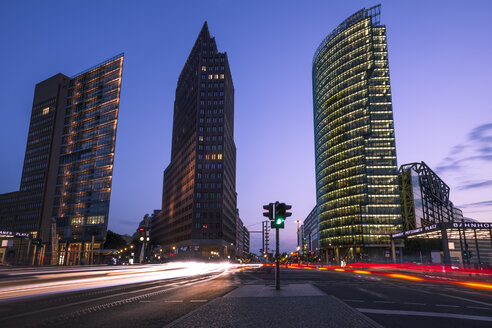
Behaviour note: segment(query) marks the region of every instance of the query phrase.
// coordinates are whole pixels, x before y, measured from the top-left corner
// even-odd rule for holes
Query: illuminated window
[[[206,71],[206,66],[203,66],[201,67],[202,71]]]
[[[42,110],[42,115],[45,115],[49,113],[50,112],[50,108],[48,107],[44,108]]]
[[[71,220],[71,225],[82,225],[84,222],[84,217],[82,216],[80,217],[73,217]]]
[[[218,154],[218,159],[221,160],[222,158],[222,154]]]
[[[87,217],[87,224],[103,224],[104,222],[104,216],[91,216]]]
[[[214,76],[215,79],[218,79],[219,77],[218,73],[217,75],[216,73]]]
[[[213,75],[211,73],[209,76],[208,74],[208,79],[213,79]]]
[[[224,74],[220,74],[220,79],[224,79]]]

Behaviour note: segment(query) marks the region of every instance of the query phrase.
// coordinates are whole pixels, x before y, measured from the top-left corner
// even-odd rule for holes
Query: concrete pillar
[[[396,263],[396,255],[395,244],[394,239],[391,239],[391,250],[392,262],[395,263]]]
[[[442,228],[441,231],[442,240],[443,256],[443,260],[444,264],[451,264],[451,260],[449,247],[449,243],[448,239],[447,232],[446,228]]]

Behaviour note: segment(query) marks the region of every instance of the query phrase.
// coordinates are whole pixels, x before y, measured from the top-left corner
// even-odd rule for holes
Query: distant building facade
[[[303,243],[304,247],[304,251],[309,252],[318,252],[320,247],[319,244],[318,232],[319,234],[318,225],[318,217],[316,205],[311,212],[307,216],[302,226],[303,236],[304,241]]]
[[[22,176],[19,191],[0,196],[0,228],[21,232],[29,232],[34,239],[38,239],[43,243],[33,248],[31,258],[39,264],[73,264],[88,263],[93,260],[94,249],[99,249],[105,240],[108,221],[117,119],[118,117],[123,58],[122,53],[71,78],[62,74],[58,74],[36,85],[35,90]]]
[[[155,221],[153,232],[156,240],[166,252],[174,252],[176,257],[195,257],[208,258],[212,257],[233,258],[236,252],[236,214],[237,204],[235,187],[236,177],[236,149],[233,137],[234,133],[234,89],[228,61],[227,54],[218,52],[215,39],[211,38],[206,21],[181,72],[177,84],[174,111],[171,162],[164,172],[162,209]]]
[[[397,179],[398,175],[386,36],[386,27],[380,24],[380,5],[360,10],[345,20],[323,40],[316,52],[313,61],[313,94],[317,207],[319,216],[319,245],[328,256],[353,260],[381,257],[390,247],[390,234],[399,230],[401,223],[401,212]]]

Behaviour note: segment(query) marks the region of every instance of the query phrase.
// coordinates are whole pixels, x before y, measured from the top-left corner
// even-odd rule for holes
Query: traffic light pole
[[[276,227],[276,263],[275,278],[276,290],[280,290],[280,262],[279,243],[279,227]]]

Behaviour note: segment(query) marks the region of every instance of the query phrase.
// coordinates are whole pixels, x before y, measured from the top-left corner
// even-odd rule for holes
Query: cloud
[[[452,147],[447,155],[436,168],[436,172],[440,173],[447,172],[458,172],[464,169],[465,167],[464,163],[467,162],[468,167],[471,163],[469,162],[477,162],[479,161],[492,162],[492,146],[489,145],[492,143],[492,123],[486,123],[478,126],[472,129],[468,136],[466,142],[458,144]],[[464,185],[463,189],[470,189],[473,187],[467,188]],[[479,183],[477,187],[484,186]]]
[[[477,188],[489,186],[492,186],[492,180],[488,180],[486,181],[478,182],[466,184],[458,187],[459,190],[465,190]]]
[[[459,207],[457,208],[461,208],[478,207],[483,207],[492,206],[492,200],[487,200],[489,201],[483,201],[472,203],[465,204],[457,206]]]
[[[471,131],[469,135],[469,139],[474,140],[486,142],[490,143],[491,141],[492,143],[492,123],[487,123],[489,124],[485,124],[478,126]]]

